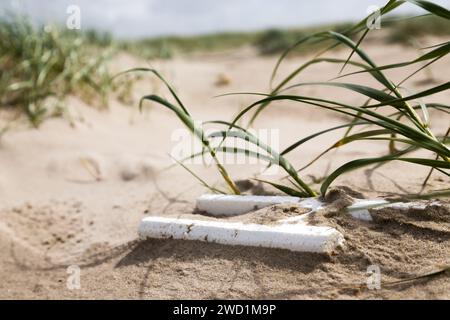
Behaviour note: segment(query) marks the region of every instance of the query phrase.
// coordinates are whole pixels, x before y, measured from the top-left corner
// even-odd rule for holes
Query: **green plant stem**
[[[219,161],[216,156],[216,152],[209,147],[209,144],[207,147],[219,171],[222,176],[233,193],[237,195],[240,195],[240,191],[223,166]]]

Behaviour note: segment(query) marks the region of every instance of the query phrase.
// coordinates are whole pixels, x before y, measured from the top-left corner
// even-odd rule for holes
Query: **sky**
[[[300,27],[330,23],[360,20],[367,15],[368,8],[373,5],[382,6],[387,0],[0,0],[0,12],[4,14],[9,11],[19,11],[28,15],[35,23],[65,23],[68,16],[66,12],[68,5],[78,5],[81,11],[81,28],[92,28],[110,32],[119,38],[138,38],[168,35],[189,35],[233,31],[249,31],[276,28]],[[404,4],[397,13],[404,14],[422,12],[411,4]],[[431,0],[449,9],[450,0]]]

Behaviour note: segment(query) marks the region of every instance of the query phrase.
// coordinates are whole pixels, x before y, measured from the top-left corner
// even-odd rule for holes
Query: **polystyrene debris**
[[[211,221],[160,217],[148,217],[143,219],[139,227],[139,235],[144,238],[166,238],[188,240],[195,240],[220,243],[221,244],[251,246],[286,249],[294,251],[309,252],[328,252],[343,244],[344,238],[340,232],[330,227],[311,226],[303,224],[294,224],[284,223],[273,225],[247,224],[239,222]]]

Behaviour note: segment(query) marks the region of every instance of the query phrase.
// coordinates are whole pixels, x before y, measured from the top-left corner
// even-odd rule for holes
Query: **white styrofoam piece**
[[[291,203],[310,210],[308,213],[279,220],[276,225],[267,225],[237,222],[200,220],[157,217],[148,217],[143,219],[139,227],[139,235],[144,238],[167,238],[213,242],[230,245],[238,245],[288,249],[293,251],[312,252],[328,252],[343,244],[344,238],[342,234],[332,227],[312,226],[308,224],[308,217],[314,212],[328,205],[317,198],[301,198],[286,196],[251,196],[217,195],[206,194],[197,199],[197,209],[214,216],[225,216],[240,215],[258,209],[276,204]],[[372,221],[372,214],[376,214],[376,210],[388,207],[398,209],[408,209],[412,208],[425,209],[426,204],[413,202],[405,203],[400,202],[390,203],[382,199],[354,199],[354,203],[346,208],[348,214],[357,219],[365,221]]]
[[[323,208],[325,205],[324,203],[317,198],[304,198],[306,199],[301,199],[301,200],[298,204],[303,208],[309,209],[312,211],[316,211]]]
[[[410,209],[425,210],[428,205],[442,205],[437,201],[432,202],[425,204],[426,203],[410,202],[397,202],[389,203],[388,201],[381,199],[362,200],[358,199],[352,205],[347,208],[348,213],[352,215],[354,218],[359,219],[365,221],[373,221],[372,215],[376,213],[377,210],[385,208],[390,208],[398,210],[408,210]],[[368,210],[371,209],[371,212]]]
[[[369,209],[389,204],[390,203],[385,200],[381,199],[357,199],[353,204],[348,207],[347,208],[348,213],[353,217],[360,220],[367,221],[372,221],[373,219],[370,212],[369,213]]]
[[[358,210],[348,211],[348,212],[353,218],[364,221],[373,221],[373,220],[372,216],[368,209],[362,209]]]
[[[383,199],[356,199],[354,203],[347,208],[349,211],[363,209],[368,209],[376,207],[383,205],[389,204],[389,202]]]
[[[197,198],[197,209],[213,216],[231,216],[244,214],[249,212],[276,204],[290,203],[298,205],[303,208],[310,209],[312,212],[323,208],[327,205],[317,198],[302,198],[287,196],[263,196],[241,195],[226,195],[206,194]],[[346,209],[354,218],[366,221],[372,221],[369,209],[389,204],[390,203],[382,199],[356,199],[354,203]],[[303,215],[291,218],[292,222],[297,221],[301,222],[305,217]]]
[[[404,210],[414,209],[421,210],[425,210],[427,206],[432,206],[430,205],[439,206],[443,204],[438,201],[434,201],[427,203],[407,202],[400,202],[390,203],[382,207],[383,208],[387,207],[395,209]]]
[[[282,223],[275,225],[246,224],[239,222],[212,221],[158,217],[148,217],[143,219],[139,227],[139,235],[144,238],[168,238],[188,240],[195,240],[220,243],[221,244],[251,246],[286,249],[294,251],[309,252],[329,252],[343,244],[344,238],[340,232],[333,228],[329,227],[309,226],[304,224]]]
[[[315,198],[302,199],[297,197],[287,196],[264,196],[242,195],[228,195],[206,194],[197,198],[196,205],[198,210],[202,211],[214,216],[229,216],[245,214],[251,211],[278,204],[289,203],[298,204],[305,208],[316,209],[321,205],[321,202]]]
[[[197,200],[197,208],[213,216],[230,216],[239,215],[276,204],[290,203],[295,204],[303,208],[309,209],[313,212],[326,207],[326,204],[317,198],[302,198],[287,196],[262,196],[240,195],[224,195],[207,194],[200,196]],[[354,199],[354,203],[346,208],[348,213],[356,219],[364,221],[372,221],[373,219],[369,209],[378,209],[389,207],[395,209],[425,209],[426,205],[422,203],[410,202],[399,202],[391,203],[383,199]],[[309,214],[302,215],[289,218],[287,219],[291,222],[303,223]],[[430,204],[439,205],[438,201]],[[372,210],[372,214],[375,212]]]

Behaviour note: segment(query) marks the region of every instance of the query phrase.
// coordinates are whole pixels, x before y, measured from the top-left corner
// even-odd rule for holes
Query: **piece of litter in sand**
[[[313,212],[324,208],[328,205],[317,198],[302,198],[287,196],[263,196],[241,195],[224,195],[206,194],[197,198],[196,206],[198,210],[213,216],[231,216],[240,215],[266,207],[278,204],[295,204],[302,208],[309,209]],[[347,212],[354,218],[365,221],[372,221],[372,217],[368,209],[390,204],[386,200],[380,199],[355,199],[354,203],[347,208]]]
[[[377,207],[388,204],[390,203],[385,200],[381,199],[373,199],[369,200],[363,199],[357,199],[353,204],[348,207],[347,208],[347,212],[353,217],[360,220],[367,221],[371,221],[373,220],[370,211],[369,213],[369,209]]]
[[[278,204],[296,204],[312,210],[317,210],[322,204],[318,199],[314,198],[301,199],[301,198],[289,196],[264,196],[242,195],[227,195],[205,194],[196,199],[196,206],[199,211],[207,213],[213,216],[230,216],[243,214],[266,207]]]
[[[292,251],[307,252],[316,252],[321,253],[333,251],[337,247],[342,245],[344,241],[343,235],[334,228],[328,227],[310,226],[302,223],[296,224],[282,223],[270,226],[257,224],[245,224],[241,222],[211,221],[160,217],[147,217],[142,220],[139,229],[139,235],[143,238],[163,238],[206,241],[229,245],[237,245],[287,249]]]
[[[438,206],[443,205],[437,201],[426,204],[418,202],[395,202],[391,203],[383,199],[361,200],[357,199],[351,206],[347,207],[347,212],[355,218],[360,220],[367,221],[373,221],[373,215],[377,213],[377,210],[381,210],[386,208],[390,208],[396,210],[408,210],[412,209],[419,210],[425,210],[429,204],[430,205]]]

